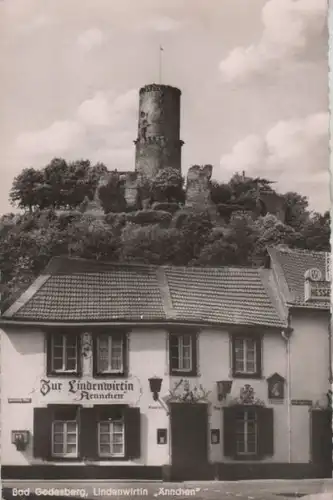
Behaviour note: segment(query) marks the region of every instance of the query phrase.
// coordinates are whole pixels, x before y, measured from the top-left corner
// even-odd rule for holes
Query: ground
[[[3,481],[3,489],[2,496],[3,500],[25,499],[30,496],[32,500],[49,500],[53,499],[62,500],[75,497],[96,500],[119,499],[126,498],[153,500],[157,498],[175,498],[179,499],[190,498],[197,500],[281,500],[300,498],[306,500],[306,496],[311,495],[308,500],[333,500],[333,479],[320,480],[285,481],[283,480],[265,481],[212,482],[198,483],[129,482],[125,483],[99,481],[94,483],[86,481],[77,482],[73,481],[22,481]],[[325,494],[317,497],[319,493]]]

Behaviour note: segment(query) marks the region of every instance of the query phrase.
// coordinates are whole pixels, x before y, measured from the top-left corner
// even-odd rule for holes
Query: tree
[[[183,185],[184,181],[179,170],[169,167],[167,167],[160,170],[152,181],[150,186],[151,198],[152,201],[163,202],[172,202],[184,203],[184,196]]]
[[[69,163],[61,158],[55,158],[41,170],[36,170],[33,168],[25,169],[20,175],[15,178],[10,195],[11,203],[19,207],[31,211],[37,208],[42,209],[49,208],[70,210],[79,207],[85,198],[92,199],[101,176],[106,174],[107,170],[104,164],[99,164],[92,166],[89,160],[81,160]]]
[[[20,208],[27,208],[31,212],[33,209],[42,205],[42,199],[41,192],[44,182],[44,175],[42,171],[36,170],[33,168],[25,168],[19,175],[15,177],[10,194],[10,200],[12,205],[16,205]]]
[[[304,226],[309,220],[310,214],[308,210],[308,201],[306,197],[294,192],[288,192],[283,195],[285,201],[286,210],[285,217],[285,223],[290,226],[297,230],[301,230]]]
[[[120,178],[120,174],[117,172],[111,172],[108,176],[108,180],[106,184],[100,187],[98,192],[99,196],[103,209],[105,213],[114,213],[125,212],[127,208],[125,197],[125,190],[124,181]]]

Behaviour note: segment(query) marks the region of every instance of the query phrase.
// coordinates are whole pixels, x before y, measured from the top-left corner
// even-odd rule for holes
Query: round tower
[[[184,142],[180,140],[180,111],[181,91],[177,88],[167,85],[151,84],[140,88],[139,96],[138,138],[135,140],[136,150],[135,170],[139,174],[141,174],[150,179],[154,177],[161,168],[170,167],[181,170],[181,148]]]

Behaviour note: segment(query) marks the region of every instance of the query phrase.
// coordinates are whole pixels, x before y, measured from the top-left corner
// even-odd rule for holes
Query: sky
[[[104,162],[110,170],[134,170],[134,140],[137,134],[138,91],[141,86],[159,81],[159,46],[163,47],[161,82],[180,88],[182,92],[181,137],[185,142],[182,152],[182,174],[193,164],[213,164],[213,179],[226,182],[236,172],[245,171],[247,175],[265,177],[275,182],[279,192],[296,191],[309,197],[311,209],[322,212],[330,208],[329,185],[329,133],[327,0],[85,0],[1,0],[0,5],[0,110],[0,214],[11,210],[8,198],[13,179],[26,167],[43,168],[53,157],[62,157],[69,161],[84,158],[96,162]]]

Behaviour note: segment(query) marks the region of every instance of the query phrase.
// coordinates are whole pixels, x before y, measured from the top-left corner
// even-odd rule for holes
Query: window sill
[[[250,373],[241,373],[233,372],[232,375],[233,378],[244,379],[262,379],[264,378],[262,374],[258,373],[248,374]]]
[[[78,457],[66,457],[56,456],[52,456],[47,458],[47,461],[52,462],[82,462],[82,458]]]
[[[53,372],[47,372],[47,377],[52,377],[57,378],[55,377],[62,378],[68,378],[77,377],[81,377],[82,373],[78,371],[72,372],[57,372],[51,371]]]
[[[264,458],[256,454],[252,454],[254,455],[236,455],[232,457],[232,459],[238,462],[247,462],[252,461],[257,462],[262,460]]]
[[[108,379],[123,378],[127,378],[128,376],[129,375],[125,372],[113,372],[115,373],[109,372],[104,372],[102,373],[98,372],[93,372],[93,377],[96,378],[100,379],[104,378]]]
[[[180,371],[170,370],[169,375],[171,376],[186,377],[184,378],[191,377],[196,377],[198,376],[198,372],[196,371],[184,371],[178,370]]]

